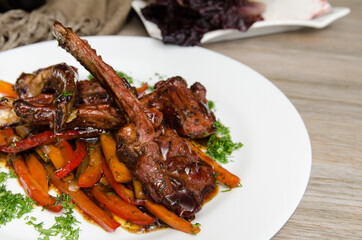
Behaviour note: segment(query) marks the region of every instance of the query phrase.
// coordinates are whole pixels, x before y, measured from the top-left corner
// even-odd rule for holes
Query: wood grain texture
[[[335,22],[323,30],[305,29],[298,31],[205,45],[204,47],[233,58],[251,67],[263,75],[281,89],[297,108],[305,123],[309,133],[312,145],[313,159],[311,177],[303,199],[293,215],[281,230],[272,239],[362,239],[362,59],[362,0],[330,0],[331,6],[341,6],[351,8],[352,12],[347,16]],[[147,34],[137,17],[133,14],[119,35],[131,35],[146,36]]]

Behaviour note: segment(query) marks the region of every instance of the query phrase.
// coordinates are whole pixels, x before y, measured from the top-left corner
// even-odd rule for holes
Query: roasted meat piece
[[[107,129],[105,130],[113,129],[115,130],[126,124],[126,120],[122,114],[114,107],[109,104],[97,104],[95,105],[84,105],[78,106],[77,111],[77,117],[72,121],[68,123],[68,127],[71,128],[90,127],[100,129]]]
[[[57,132],[64,130],[64,125],[69,113],[71,112],[74,103],[76,92],[76,83],[78,80],[78,76],[77,69],[64,63],[60,63],[43,69],[40,69],[31,74],[24,73],[16,80],[15,89],[20,99],[26,101],[29,99],[32,101],[40,95],[43,94],[54,94],[55,98],[54,103],[56,106],[54,122],[54,131]]]
[[[206,89],[200,83],[196,83],[191,86],[191,89],[187,88],[187,83],[182,77],[174,77],[165,81],[161,81],[156,84],[154,92],[146,95],[141,99],[141,103],[145,106],[150,107],[155,107],[163,113],[165,121],[182,136],[193,138],[203,138],[214,133],[214,129],[213,124],[215,120],[214,114],[209,110],[206,98]]]
[[[30,123],[34,125],[49,125],[50,128],[53,128],[55,116],[56,114],[56,106],[51,104],[41,105],[43,104],[35,104],[37,103],[32,104],[27,102],[23,100],[16,100],[14,103],[14,110],[17,115],[18,116],[23,120],[28,123]]]
[[[155,138],[155,141],[147,143],[144,147],[143,152],[136,163],[132,166],[135,177],[139,179],[144,185],[145,190],[155,202],[160,203],[164,205],[182,217],[190,217],[200,210],[205,194],[214,189],[215,185],[214,173],[212,167],[202,162],[197,155],[183,139],[179,137],[173,129],[168,128],[164,128],[161,135]]]
[[[109,104],[97,104],[95,105],[83,105],[79,106],[73,111],[74,117],[70,122],[66,124],[66,128],[75,128],[79,129],[80,128],[84,129],[90,127],[98,129],[103,129],[107,130],[114,129],[119,129],[119,127],[124,125],[126,121],[124,117],[117,109],[113,107]],[[14,110],[17,116],[18,116],[27,123],[30,123],[34,125],[49,125],[52,129],[54,122],[56,111],[56,106],[51,104],[44,105],[35,103],[33,104],[26,102],[22,100],[17,100],[14,104]]]
[[[98,81],[93,78],[91,80],[87,81],[88,80],[79,81],[77,87],[77,100],[78,104],[82,104],[89,105],[98,104],[109,103],[113,102],[113,99],[111,95],[102,87]]]

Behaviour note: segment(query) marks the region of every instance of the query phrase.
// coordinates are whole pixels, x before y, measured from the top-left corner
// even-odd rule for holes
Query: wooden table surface
[[[362,239],[362,96],[362,0],[329,0],[332,6],[350,7],[352,11],[349,15],[333,23],[323,30],[305,29],[298,31],[204,45],[205,48],[215,51],[235,59],[251,67],[266,77],[285,93],[300,113],[306,125],[311,139],[313,158],[311,175],[307,189],[301,202],[293,215],[273,239]],[[141,22],[135,14],[131,14],[125,26],[119,34],[127,35],[148,36]]]

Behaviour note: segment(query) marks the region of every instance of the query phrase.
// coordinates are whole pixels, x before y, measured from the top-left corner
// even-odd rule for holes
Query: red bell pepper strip
[[[121,186],[121,183],[117,183],[114,178],[112,173],[108,166],[105,159],[103,158],[102,164],[102,168],[104,175],[111,186],[118,195],[119,196],[120,196],[122,200],[126,201],[128,203],[135,205],[143,205],[144,203],[144,201],[131,199],[129,195],[125,192]]]
[[[156,219],[143,212],[133,205],[124,201],[118,196],[114,194],[108,194],[105,188],[99,184],[94,186],[91,191],[92,195],[96,198],[99,203],[103,205],[109,210],[113,213],[122,218],[132,223],[143,225],[148,225],[156,221]]]
[[[41,206],[55,212],[59,212],[62,210],[62,206],[59,204],[55,204],[57,199],[53,197],[48,194],[36,181],[31,175],[22,157],[20,156],[14,155],[12,161],[15,171],[17,174],[21,184],[24,189],[29,196],[36,202]]]
[[[15,134],[13,129],[9,127],[7,127],[3,129],[3,132],[6,137],[6,141],[8,145],[9,144],[13,141],[10,141],[13,139],[11,139]]]
[[[56,135],[52,132],[51,131],[47,131],[37,135],[31,136],[24,139],[9,146],[0,146],[0,151],[8,153],[18,153],[43,144],[47,144],[53,141]]]
[[[49,178],[52,184],[56,187],[62,192],[71,196],[74,203],[76,203],[77,207],[83,211],[87,215],[107,231],[112,232],[121,225],[114,220],[105,212],[99,207],[81,190],[73,191],[69,183],[63,181],[55,176],[55,168],[50,165],[46,165],[45,168],[47,172]]]
[[[12,153],[14,154],[36,147],[45,144],[47,144],[55,142],[59,139],[72,139],[80,137],[89,137],[98,135],[100,131],[98,130],[86,130],[82,131],[70,130],[64,133],[55,133],[51,131],[42,132],[42,133],[36,135],[30,136],[9,146],[3,146],[5,145],[0,146],[0,152]]]
[[[56,177],[61,178],[67,175],[73,171],[79,165],[86,155],[87,154],[85,142],[81,140],[77,140],[76,143],[76,148],[73,155],[64,166],[55,173]]]

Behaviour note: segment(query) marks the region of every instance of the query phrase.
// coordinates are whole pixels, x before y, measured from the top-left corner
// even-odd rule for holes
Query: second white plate
[[[201,40],[202,44],[236,39],[252,37],[283,32],[296,30],[300,29],[304,27],[316,28],[318,29],[323,28],[340,18],[350,13],[350,9],[343,7],[333,7],[330,12],[309,20],[297,19],[286,19],[262,21],[254,23],[246,32],[242,32],[234,29],[217,30],[206,33]],[[134,10],[135,10],[142,21],[149,35],[154,38],[161,40],[161,33],[157,25],[145,19],[141,13],[141,9],[147,5],[144,0],[135,0],[131,3]]]

